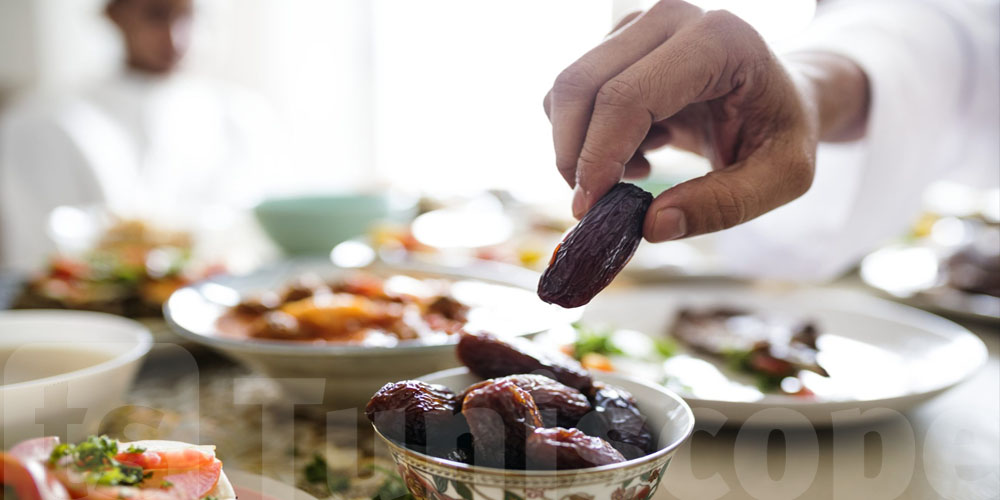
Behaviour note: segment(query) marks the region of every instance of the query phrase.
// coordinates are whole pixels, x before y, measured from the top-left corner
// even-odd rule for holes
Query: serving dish
[[[593,468],[555,471],[538,471],[508,470],[468,465],[434,457],[405,448],[379,435],[387,446],[411,494],[418,499],[464,498],[468,499],[529,498],[580,498],[593,499],[648,498],[655,492],[674,453],[693,431],[694,417],[689,407],[676,395],[662,387],[628,377],[612,374],[595,374],[596,380],[619,386],[632,393],[651,427],[660,433],[656,452],[630,461]],[[419,377],[424,382],[443,385],[456,392],[480,380],[465,368],[455,368]]]
[[[221,334],[218,327],[218,319],[243,298],[263,291],[274,290],[302,275],[313,274],[329,281],[353,273],[358,269],[338,267],[325,259],[300,259],[287,261],[251,274],[242,276],[220,276],[179,290],[167,301],[164,310],[167,321],[176,332],[187,339],[216,349],[273,378],[293,393],[314,398],[317,384],[323,385],[324,405],[345,408],[362,407],[374,391],[387,381],[409,378],[457,365],[453,352],[455,338],[447,338],[436,344],[403,341],[392,347],[373,347],[333,343],[308,343],[284,341],[235,339]],[[383,276],[402,275],[453,281],[452,296],[469,306],[467,329],[488,331],[507,336],[532,335],[577,320],[583,311],[568,310],[542,303],[533,293],[538,274],[512,265],[472,266],[459,270],[416,263],[375,263],[364,268],[365,272]]]
[[[0,424],[3,430],[4,449],[20,441],[49,434],[45,422],[64,425],[69,440],[79,440],[95,431],[106,415],[121,404],[143,358],[152,347],[152,336],[143,325],[134,321],[102,313],[71,311],[2,311],[0,315],[0,351],[3,374],[0,390]]]
[[[724,306],[815,321],[820,330],[820,362],[830,374],[828,381],[816,374],[810,374],[814,395],[804,397],[759,390],[753,379],[736,374],[722,362],[682,349],[651,370],[647,364],[614,363],[616,370],[672,387],[693,407],[714,410],[698,417],[734,425],[749,421],[764,424],[801,424],[824,425],[863,421],[884,417],[885,411],[867,412],[869,408],[905,411],[974,375],[988,358],[984,343],[963,327],[932,314],[852,291],[824,289],[779,289],[722,284],[683,285],[608,291],[598,296],[588,307],[582,320],[585,324],[606,325],[643,333],[654,339],[664,339],[680,309]],[[552,333],[539,341],[563,346],[566,337]]]

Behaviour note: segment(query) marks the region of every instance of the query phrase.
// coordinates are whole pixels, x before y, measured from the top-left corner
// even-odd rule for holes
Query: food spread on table
[[[19,309],[68,309],[104,312],[134,318],[161,318],[163,304],[174,291],[192,282],[223,270],[217,266],[198,266],[192,257],[193,243],[189,234],[155,227],[141,220],[122,220],[108,229],[93,248],[79,255],[59,255],[52,258],[44,271],[30,278],[14,301],[13,307]]]
[[[455,335],[466,324],[469,307],[449,295],[450,282],[443,280],[423,280],[401,275],[384,278],[371,274],[359,272],[342,279],[327,283],[316,275],[306,275],[275,292],[270,291],[246,298],[219,319],[218,327],[223,334],[239,338],[305,342],[326,342],[389,346],[402,341],[428,341],[435,337]]]
[[[597,381],[576,361],[555,351],[549,352],[524,339],[503,340],[487,333],[464,333],[456,348],[459,359],[471,372],[485,379],[457,394],[446,387],[413,380],[388,383],[374,395],[365,409],[366,414],[383,436],[412,450],[459,463],[519,470],[578,469],[618,463],[650,454],[655,448],[654,436],[631,395],[623,389]]]
[[[12,488],[21,500],[68,500],[78,498],[156,500],[235,500],[237,495],[222,469],[222,462],[215,457],[214,447],[194,445],[172,441],[141,441],[126,443],[101,435],[89,437],[78,443],[62,443],[58,437],[36,438],[19,443],[3,454],[3,484],[8,488]]]

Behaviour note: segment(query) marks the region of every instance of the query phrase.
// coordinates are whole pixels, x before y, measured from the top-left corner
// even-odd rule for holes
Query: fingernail
[[[683,237],[687,231],[686,220],[683,212],[677,208],[670,207],[662,209],[656,213],[652,230],[653,239],[657,241],[667,241],[677,239]]]
[[[578,183],[574,189],[574,193],[572,207],[573,214],[575,218],[580,219],[586,212],[586,197],[580,185]]]

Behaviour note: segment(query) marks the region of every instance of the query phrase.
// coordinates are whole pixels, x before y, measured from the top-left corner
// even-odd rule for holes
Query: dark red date
[[[585,305],[611,282],[632,257],[642,238],[645,215],[653,199],[651,194],[632,184],[619,183],[599,200],[555,249],[551,262],[542,275],[538,287],[538,295],[543,301],[569,308]]]
[[[410,380],[386,384],[371,399],[365,409],[366,415],[383,436],[418,450],[428,449],[428,443],[441,445],[430,447],[447,449],[448,442],[453,448],[455,441],[450,436],[460,424],[461,417],[456,415],[459,404],[454,393],[444,386]]]
[[[624,456],[608,442],[598,437],[589,436],[578,429],[558,428],[536,429],[528,438],[526,445],[526,452],[529,468],[547,470],[556,469],[560,470],[585,468],[618,463],[626,460]]]
[[[525,390],[531,395],[540,413],[545,427],[574,427],[581,418],[592,410],[588,398],[579,391],[543,375],[531,374],[518,374],[481,382],[471,386],[459,397],[460,401],[470,392],[493,382],[504,380],[508,380]]]
[[[590,401],[595,411],[583,416],[577,427],[587,434],[606,440],[629,460],[651,453],[655,447],[654,437],[646,424],[646,420],[637,407],[633,396],[623,389],[613,386],[596,382],[590,395]]]
[[[525,469],[525,443],[528,435],[542,426],[541,417],[530,393],[508,380],[502,380],[487,384],[467,393],[462,404],[462,413],[465,417],[473,438],[475,461],[476,465],[521,469]]]
[[[532,373],[544,375],[584,393],[589,391],[593,383],[592,378],[578,362],[569,357],[556,352],[547,352],[524,339],[501,340],[489,333],[466,334],[462,335],[456,349],[459,360],[473,373],[483,378],[495,378],[509,375]]]

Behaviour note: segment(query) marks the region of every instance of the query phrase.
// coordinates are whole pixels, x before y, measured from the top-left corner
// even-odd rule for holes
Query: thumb
[[[723,230],[748,221],[793,200],[806,192],[812,183],[814,164],[811,155],[803,155],[779,161],[769,161],[752,157],[748,160],[685,182],[661,193],[652,203],[644,221],[644,237],[651,242],[668,241]]]

